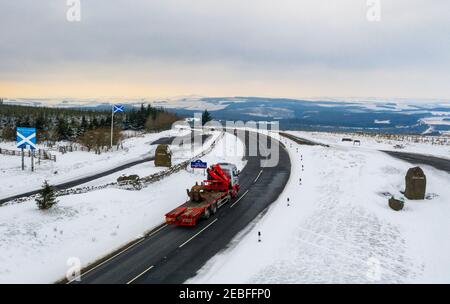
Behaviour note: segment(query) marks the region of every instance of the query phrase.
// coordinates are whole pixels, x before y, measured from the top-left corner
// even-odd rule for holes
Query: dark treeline
[[[110,128],[111,124],[111,111],[96,111],[90,110],[24,106],[14,105],[6,105],[0,103],[0,135],[3,140],[11,141],[15,140],[16,127],[33,127],[37,128],[38,136],[38,141],[49,141],[54,142],[64,140],[75,141],[90,131],[102,129]],[[114,114],[114,127],[118,130],[137,130],[158,131],[169,128],[173,122],[179,119],[176,115],[161,108],[157,108],[142,104],[140,108],[136,108],[122,113],[118,113]]]

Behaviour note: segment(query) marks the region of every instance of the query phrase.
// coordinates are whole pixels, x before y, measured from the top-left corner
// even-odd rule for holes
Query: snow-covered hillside
[[[378,150],[395,151],[416,153],[441,157],[450,159],[450,145],[442,145],[423,142],[419,142],[391,139],[387,139],[386,137],[376,136],[375,133],[372,137],[360,135],[355,133],[349,134],[340,134],[321,132],[287,131],[289,133],[302,138],[308,139],[313,141],[338,147],[344,147],[367,151]],[[350,138],[354,140],[359,140],[360,144],[355,144],[352,142],[343,142],[341,138]],[[405,134],[404,138],[409,138]],[[434,137],[437,142],[438,137]],[[446,142],[450,143],[449,138]],[[398,135],[399,139],[402,135]]]
[[[139,237],[164,221],[164,214],[177,206],[186,200],[186,190],[196,182],[204,179],[203,170],[194,172],[185,170],[174,174],[139,191],[131,191],[115,188],[108,188],[81,194],[59,197],[59,205],[48,211],[39,211],[34,201],[30,200],[23,203],[0,207],[0,283],[48,283],[63,278],[68,268],[67,263],[68,258],[73,257],[79,258],[83,266],[87,265]],[[227,161],[235,163],[241,170],[245,165],[243,143],[227,132],[211,152],[201,160],[211,163]],[[117,175],[137,173],[141,175],[150,174],[157,170],[151,162],[119,172]],[[113,180],[117,176],[109,176],[91,183],[96,184]],[[178,155],[178,161],[189,159],[192,155],[187,153]],[[214,132],[213,138],[217,138],[218,132]]]
[[[450,174],[423,165],[428,182],[427,201],[406,201],[404,210],[397,212],[388,207],[388,193],[401,197],[400,191],[404,190],[404,177],[410,164],[393,158],[375,149],[362,149],[351,146],[333,146],[329,148],[317,146],[300,146],[284,138],[287,144],[292,163],[292,174],[285,190],[264,216],[255,220],[253,224],[235,238],[229,248],[209,261],[189,283],[410,283],[450,283],[450,188]],[[261,232],[261,242],[258,242],[258,232]]]
[[[167,136],[181,136],[186,134],[190,131],[181,131],[177,129],[157,133],[147,134],[140,136],[131,138],[124,140],[123,145],[124,149],[119,151],[103,153],[98,155],[92,152],[86,152],[78,151],[65,153],[51,152],[56,155],[57,162],[47,161],[43,161],[39,164],[35,160],[35,171],[31,172],[30,165],[30,159],[26,157],[25,162],[26,167],[25,171],[21,171],[21,157],[17,156],[0,155],[0,198],[4,198],[40,188],[45,179],[51,184],[61,183],[80,178],[104,171],[121,165],[133,161],[148,157],[154,155],[155,146],[151,146],[150,143],[159,138]],[[7,143],[1,141],[0,148],[7,149],[16,150],[15,143],[11,142]]]

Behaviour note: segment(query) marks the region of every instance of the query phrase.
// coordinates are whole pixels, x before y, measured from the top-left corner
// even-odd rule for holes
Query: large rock
[[[155,153],[155,160],[154,162],[155,166],[160,167],[171,167],[172,163],[171,162],[172,153],[169,147],[169,145],[165,144],[161,144],[157,146]]]
[[[122,184],[129,183],[138,183],[140,181],[140,177],[137,175],[133,175],[125,176],[127,175],[123,175],[117,178],[117,181],[119,184],[124,183]]]
[[[406,175],[405,180],[406,186],[405,191],[405,195],[408,199],[413,200],[421,200],[425,199],[426,187],[426,177],[423,171],[420,167],[415,167],[409,169]]]
[[[388,202],[389,202],[389,207],[394,210],[397,211],[398,211],[402,210],[404,206],[404,202],[400,200],[398,200],[393,197],[391,198],[390,198]]]

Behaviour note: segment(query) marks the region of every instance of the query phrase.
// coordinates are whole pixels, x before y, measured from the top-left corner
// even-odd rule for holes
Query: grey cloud
[[[17,74],[64,64],[138,64],[142,62],[155,61],[184,64],[220,64],[245,67],[256,70],[287,70],[316,65],[333,69],[358,70],[405,68],[448,69],[450,65],[450,26],[447,14],[450,8],[450,2],[443,0],[430,1],[420,0],[382,0],[383,20],[379,23],[369,23],[365,18],[366,9],[365,0],[336,1],[332,0],[272,0],[183,0],[134,0],[130,1],[82,0],[82,23],[70,23],[65,20],[66,7],[65,0],[16,0],[1,2],[0,35],[0,67],[3,71]]]

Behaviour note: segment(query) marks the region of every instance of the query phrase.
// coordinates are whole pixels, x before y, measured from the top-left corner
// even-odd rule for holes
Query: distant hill
[[[205,97],[194,95],[167,99],[151,100],[144,99],[100,101],[96,100],[53,100],[49,101],[41,100],[5,100],[5,103],[25,103],[40,106],[44,104],[50,104],[54,107],[85,109],[97,111],[109,111],[112,103],[126,103],[128,109],[139,107],[142,103],[150,104],[154,107],[164,107],[180,115],[188,117],[207,108],[215,119],[222,120],[244,121],[273,120],[279,121],[281,129],[302,130],[331,130],[354,131],[359,130],[388,133],[439,134],[450,131],[450,101],[440,100],[417,100],[399,99],[387,100],[372,98],[356,98],[334,99],[328,98],[308,100],[281,98],[247,97]]]

